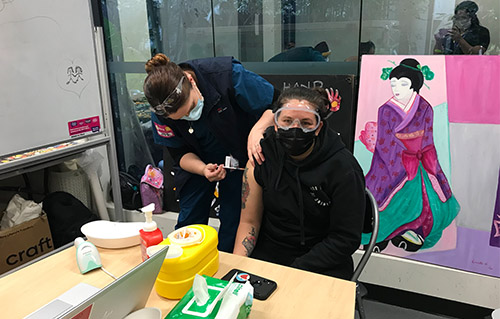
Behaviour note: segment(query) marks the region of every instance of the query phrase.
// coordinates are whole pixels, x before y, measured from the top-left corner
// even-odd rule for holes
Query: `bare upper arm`
[[[253,165],[248,161],[243,175],[242,186],[242,192],[241,203],[242,207],[241,214],[241,222],[250,223],[256,223],[260,224],[262,216],[263,208],[262,188],[256,181],[254,175],[254,169]]]

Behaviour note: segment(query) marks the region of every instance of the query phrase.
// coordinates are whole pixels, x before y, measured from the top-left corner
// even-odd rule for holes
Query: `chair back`
[[[379,214],[378,205],[374,197],[368,188],[365,188],[366,200],[365,225],[363,233],[371,233],[370,241],[366,247],[365,245],[365,251],[356,267],[351,280],[356,282],[361,274],[372,253],[376,243],[379,227]]]

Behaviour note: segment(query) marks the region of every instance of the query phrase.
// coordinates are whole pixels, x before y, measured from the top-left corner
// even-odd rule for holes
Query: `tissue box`
[[[217,249],[218,239],[216,230],[210,226],[204,225],[191,225],[177,230],[169,235],[160,245],[172,245],[159,273],[156,281],[155,288],[158,294],[163,297],[170,299],[181,299],[191,287],[196,274],[211,276],[217,272],[219,264],[219,253]],[[172,255],[174,251],[172,243],[179,245],[172,235],[182,232],[184,228],[193,230],[193,233],[203,234],[198,242],[190,244],[181,242],[182,247],[180,255]],[[189,241],[188,237],[180,241]]]
[[[42,213],[39,217],[25,222],[5,230],[0,231],[0,274],[4,273],[53,250],[54,248],[48,221],[46,214]]]
[[[253,287],[248,284],[251,292],[248,292],[248,289],[242,289],[244,284],[238,283],[234,283],[230,287],[223,299],[218,296],[223,292],[224,288],[230,283],[227,281],[206,276],[203,276],[207,283],[209,298],[208,302],[202,306],[198,306],[195,300],[192,287],[169,313],[164,319],[192,319],[197,318],[216,319],[220,318],[229,319],[243,319],[248,318],[253,301]],[[217,304],[213,305],[214,301]]]

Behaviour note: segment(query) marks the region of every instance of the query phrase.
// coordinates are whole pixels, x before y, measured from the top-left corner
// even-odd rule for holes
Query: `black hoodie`
[[[255,165],[254,177],[263,190],[264,211],[257,245],[252,256],[274,262],[302,269],[348,279],[352,274],[353,265],[351,256],[360,245],[365,209],[365,182],[362,170],[351,152],[347,150],[339,135],[328,127],[325,123],[316,139],[313,151],[307,158],[299,162],[292,160],[286,153],[278,141],[273,126],[267,129],[261,145],[266,158],[262,165]],[[268,253],[263,258],[262,253],[267,248]]]

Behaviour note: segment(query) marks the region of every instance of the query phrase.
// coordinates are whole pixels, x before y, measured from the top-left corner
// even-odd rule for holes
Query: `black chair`
[[[371,233],[371,237],[369,243],[365,247],[365,251],[356,267],[351,280],[356,283],[356,308],[359,314],[360,319],[366,319],[362,298],[366,293],[366,289],[358,280],[370,257],[375,246],[379,227],[379,215],[378,206],[376,200],[370,191],[366,188],[365,190],[366,194],[366,202],[365,223],[363,233]]]

